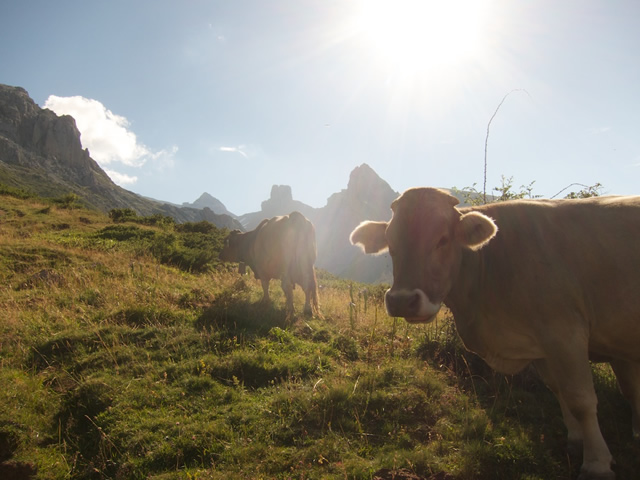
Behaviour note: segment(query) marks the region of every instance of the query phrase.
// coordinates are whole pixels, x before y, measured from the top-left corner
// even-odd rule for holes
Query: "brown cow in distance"
[[[452,311],[458,332],[466,347],[477,354],[496,370],[512,375],[532,362],[559,401],[571,446],[582,448],[583,458],[580,479],[613,479],[612,457],[600,430],[596,413],[597,403],[589,360],[608,361],[616,374],[621,391],[631,404],[633,433],[637,439],[640,433],[640,197],[604,197],[576,200],[513,201],[457,209],[458,200],[444,191],[428,188],[409,189],[391,204],[393,215],[389,222],[364,222],[351,233],[351,242],[362,246],[367,254],[389,250],[393,264],[393,284],[386,294],[385,301],[388,314],[415,323],[432,321],[443,303]]]
[[[293,290],[296,284],[300,285],[306,295],[304,313],[318,315],[318,291],[315,271],[316,249],[315,229],[312,223],[297,211],[290,214],[263,220],[254,230],[245,233],[235,230],[230,233],[220,254],[220,260],[240,263],[240,272],[243,273],[244,264],[250,266],[256,276],[261,282],[264,294],[262,302],[269,303],[269,284],[271,279],[280,279],[286,299],[286,311],[293,313]]]

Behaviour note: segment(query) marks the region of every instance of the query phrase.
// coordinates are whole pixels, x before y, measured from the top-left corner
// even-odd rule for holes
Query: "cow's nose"
[[[411,290],[390,290],[386,291],[385,300],[387,311],[390,316],[399,317],[415,317],[421,309],[424,295],[419,289]]]
[[[404,317],[409,323],[427,323],[433,320],[440,309],[442,303],[433,303],[421,289],[407,290],[397,290],[389,289],[385,296],[385,302],[388,314],[394,317]]]

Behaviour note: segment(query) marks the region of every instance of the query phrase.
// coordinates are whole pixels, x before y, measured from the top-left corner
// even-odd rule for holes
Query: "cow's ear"
[[[387,250],[388,246],[385,233],[388,224],[385,222],[379,222],[367,221],[362,223],[354,229],[350,236],[350,240],[353,245],[358,245],[363,249],[365,253],[372,254],[382,253]]]
[[[461,216],[457,231],[457,238],[466,246],[474,250],[478,250],[488,243],[496,234],[498,229],[494,221],[489,217],[479,212],[471,212]]]

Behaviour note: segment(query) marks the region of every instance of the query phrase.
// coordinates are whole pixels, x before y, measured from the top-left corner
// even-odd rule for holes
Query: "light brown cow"
[[[386,292],[385,303],[390,316],[405,317],[408,322],[428,322],[434,318],[443,303],[452,311],[458,332],[466,347],[480,356],[494,369],[508,374],[516,373],[532,362],[558,399],[567,428],[570,446],[584,449],[580,478],[616,478],[611,469],[612,457],[601,433],[596,415],[597,403],[589,360],[609,361],[616,374],[621,391],[631,404],[634,437],[640,436],[640,207],[640,197],[605,197],[577,200],[512,201],[468,208],[456,208],[458,200],[444,191],[428,188],[409,189],[391,204],[393,215],[389,222],[364,222],[351,233],[351,242],[362,246],[367,254],[389,250],[393,264],[393,286]]]
[[[257,279],[261,281],[264,294],[262,301],[266,303],[270,302],[269,293],[269,284],[271,279],[280,279],[286,299],[286,311],[293,313],[293,290],[296,284],[301,286],[306,296],[304,312],[315,315],[319,314],[317,282],[314,266],[316,258],[315,228],[311,222],[298,212],[292,212],[291,214],[264,220],[252,231],[244,233],[236,230],[230,233],[220,254],[220,260],[240,263],[240,272],[243,273],[245,264],[251,267]]]

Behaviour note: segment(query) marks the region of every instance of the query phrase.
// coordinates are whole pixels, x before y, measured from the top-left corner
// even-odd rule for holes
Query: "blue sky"
[[[205,191],[220,199],[232,212],[240,214],[259,210],[274,184],[291,184],[294,198],[315,207],[325,206],[328,196],[346,187],[350,171],[365,161],[398,192],[413,186],[462,187],[482,183],[486,125],[503,97],[510,93],[492,123],[488,148],[488,188],[498,186],[502,175],[513,176],[516,187],[535,181],[534,192],[549,198],[571,183],[602,183],[606,194],[640,194],[640,2],[629,0],[451,0],[447,2],[384,0],[72,1],[3,1],[0,17],[0,83],[24,87],[40,106],[75,114],[85,147],[117,183],[136,193],[176,203],[192,201]],[[442,5],[454,5],[453,10],[437,10]]]

